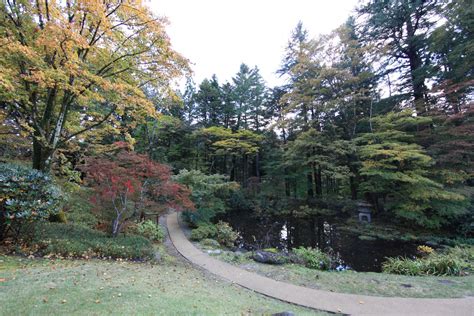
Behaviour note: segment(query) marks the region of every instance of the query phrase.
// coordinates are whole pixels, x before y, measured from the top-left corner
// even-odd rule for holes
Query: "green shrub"
[[[208,238],[215,239],[217,235],[217,229],[215,225],[211,224],[201,224],[196,228],[192,230],[191,235],[191,239],[194,240],[199,241]]]
[[[0,239],[4,238],[9,230],[17,237],[24,233],[24,228],[35,221],[48,219],[51,215],[55,214],[59,211],[62,200],[60,190],[53,183],[49,176],[39,171],[22,166],[10,164],[0,164]]]
[[[118,258],[136,260],[145,260],[153,257],[153,247],[150,241],[144,237],[132,235],[128,236],[119,236],[115,238],[109,237],[105,233],[74,224],[52,223],[38,223],[35,231],[35,235],[32,244],[35,249],[36,254],[44,256],[49,255],[66,257],[97,258]]]
[[[163,228],[159,225],[155,224],[154,222],[150,220],[146,220],[137,224],[132,230],[136,235],[142,236],[152,241],[161,242],[163,242],[165,238],[165,232]]]
[[[52,222],[67,223],[67,218],[65,212],[62,210],[55,214],[51,214],[49,218],[49,221]]]
[[[422,264],[424,274],[429,275],[452,276],[456,276],[461,275],[464,267],[463,262],[454,256],[433,253],[424,260],[422,259],[424,264]]]
[[[463,261],[466,268],[470,270],[474,270],[474,246],[470,245],[466,246],[458,246],[451,248],[448,249],[446,253],[452,256],[454,256],[460,260]]]
[[[297,256],[297,258],[304,262],[305,266],[312,269],[326,270],[330,269],[331,265],[331,257],[320,250],[316,248],[306,247],[308,248],[302,247],[298,247],[300,248],[293,249],[293,253]]]
[[[222,221],[219,221],[215,226],[217,231],[216,238],[217,241],[222,245],[226,247],[233,247],[235,242],[239,236],[239,234],[233,230],[231,226],[227,223]]]
[[[192,230],[191,235],[192,240],[200,241],[206,239],[215,239],[220,244],[226,247],[232,247],[239,236],[238,232],[235,232],[229,224],[225,222],[219,221],[216,225],[207,223],[202,223],[196,228]]]
[[[445,253],[438,253],[434,252],[425,257],[413,259],[399,257],[397,258],[388,258],[382,265],[383,272],[396,274],[418,276],[425,275],[448,276],[458,276],[463,275],[463,271],[472,269],[472,262],[468,259],[464,259],[463,254],[458,248],[457,250],[449,251]]]
[[[227,208],[226,203],[231,193],[238,189],[239,185],[234,182],[229,182],[226,176],[218,174],[207,175],[197,170],[189,170],[184,169],[180,170],[179,174],[173,177],[173,180],[183,185],[184,185],[192,191],[191,199],[195,206],[196,210],[191,212],[187,211],[183,212],[183,219],[193,227],[199,226],[201,222],[210,223],[211,221],[217,214],[225,212]]]
[[[413,276],[422,275],[423,273],[422,261],[419,259],[415,260],[408,258],[398,257],[396,258],[389,258],[382,264],[382,268],[383,272],[388,273]]]

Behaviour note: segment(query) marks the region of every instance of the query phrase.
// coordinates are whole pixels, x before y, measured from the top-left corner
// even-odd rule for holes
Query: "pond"
[[[416,249],[417,245],[400,241],[374,240],[361,239],[357,234],[347,232],[338,228],[336,219],[319,217],[302,219],[280,216],[257,216],[247,211],[234,211],[221,216],[219,219],[226,221],[239,233],[241,237],[238,242],[240,248],[251,250],[269,248],[277,248],[281,250],[289,250],[300,246],[311,247],[316,247],[330,253],[339,260],[341,264],[347,266],[356,271],[365,272],[369,271],[380,272],[382,264],[386,257],[392,257],[401,256],[412,257],[416,255]]]

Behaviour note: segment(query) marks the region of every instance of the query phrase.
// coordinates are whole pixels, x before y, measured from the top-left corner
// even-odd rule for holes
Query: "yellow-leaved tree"
[[[187,60],[173,50],[165,30],[166,20],[152,14],[142,1],[121,0],[36,0],[0,0],[0,107],[4,109],[25,134],[33,138],[33,167],[40,170],[48,170],[56,150],[70,140],[81,138],[83,134],[119,116],[138,118],[154,114],[154,105],[146,98],[146,91],[163,94],[172,94],[171,83],[189,69]]]

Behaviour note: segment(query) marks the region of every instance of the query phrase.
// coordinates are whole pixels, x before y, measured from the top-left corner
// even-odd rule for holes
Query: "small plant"
[[[226,247],[233,247],[235,242],[239,236],[238,232],[235,232],[229,224],[225,222],[221,221],[219,221],[216,225],[217,234],[216,236],[216,240],[222,245]]]
[[[417,251],[422,254],[424,255],[428,255],[434,252],[434,249],[428,246],[424,245],[421,245],[417,247]]]
[[[306,247],[308,248],[302,247],[298,247],[300,248],[293,249],[294,254],[303,262],[306,267],[313,269],[325,270],[329,270],[331,266],[331,257],[320,250],[316,248]]]
[[[49,221],[52,222],[66,223],[65,224],[69,221],[67,221],[66,213],[62,210],[55,214],[51,214],[49,217]]]
[[[137,224],[132,231],[137,235],[142,236],[152,241],[161,242],[163,242],[165,238],[165,232],[161,226],[156,224],[152,221],[151,220],[147,220]]]

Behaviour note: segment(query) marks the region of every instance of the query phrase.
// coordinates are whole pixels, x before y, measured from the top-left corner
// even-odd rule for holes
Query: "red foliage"
[[[187,209],[193,210],[194,206],[189,197],[190,193],[187,188],[172,181],[170,168],[166,165],[152,161],[146,155],[142,155],[129,151],[123,147],[117,146],[120,150],[111,156],[91,157],[87,158],[82,168],[86,175],[85,181],[96,191],[91,201],[102,209],[114,208],[114,221],[112,230],[115,235],[119,232],[121,226],[124,222],[141,214],[152,207],[161,211],[170,207],[178,210]]]

